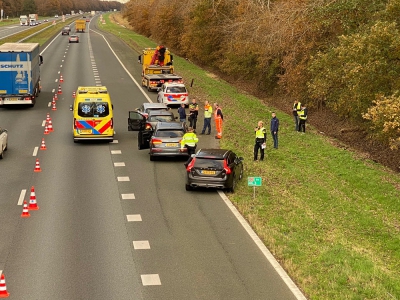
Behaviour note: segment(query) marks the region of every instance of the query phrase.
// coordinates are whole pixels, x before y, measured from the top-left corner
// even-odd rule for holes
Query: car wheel
[[[147,89],[150,93],[152,90],[150,87],[151,86],[148,86]]]
[[[4,157],[4,151],[2,151],[0,155],[0,159],[3,159]]]
[[[7,151],[8,149],[8,145],[7,143],[4,149],[4,151]]]
[[[141,144],[138,144],[138,150],[142,150],[143,148]]]
[[[234,176],[231,188],[228,189],[229,192],[234,193],[236,188],[236,181]]]
[[[157,159],[152,155],[150,155],[150,161],[154,161]]]
[[[193,189],[193,187],[187,184],[185,184],[185,190],[188,191],[192,191]]]

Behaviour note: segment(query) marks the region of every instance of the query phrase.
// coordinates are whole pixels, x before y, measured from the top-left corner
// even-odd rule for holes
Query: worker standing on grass
[[[257,127],[255,127],[255,136],[254,155],[254,161],[257,161],[258,159],[258,151],[260,150],[261,155],[260,156],[260,161],[263,161],[264,157],[264,150],[266,147],[266,130],[263,125],[263,121],[259,121]]]
[[[298,112],[301,111],[301,103],[297,100],[294,101],[292,112],[293,110],[293,114],[295,125],[295,131],[299,131],[299,119]]]
[[[186,148],[189,155],[189,157],[193,154],[195,153],[196,145],[198,141],[198,139],[195,133],[194,134],[194,129],[191,127],[189,127],[188,129],[188,133],[187,131],[182,138],[181,143],[181,149],[179,150],[183,151],[185,147]]]
[[[299,119],[299,130],[297,131],[305,133],[306,129],[306,123],[308,115],[308,111],[306,107],[306,105],[302,104],[301,107],[301,111],[298,112],[299,117],[300,121]]]
[[[222,137],[223,118],[222,109],[220,108],[218,103],[215,103],[214,105],[215,111],[214,115],[216,127],[217,135],[214,137],[217,139],[221,139]]]
[[[278,136],[279,124],[279,120],[276,116],[276,113],[274,112],[272,112],[272,118],[270,124],[270,129],[273,140],[273,145],[275,149],[278,149]]]
[[[196,131],[196,125],[197,121],[198,113],[199,108],[195,98],[194,99],[193,97],[192,102],[189,106],[189,117],[188,119],[189,123],[189,127],[192,127],[195,133]]]
[[[205,102],[204,109],[204,125],[201,134],[205,134],[206,130],[208,129],[207,135],[210,135],[211,131],[211,126],[212,110],[212,106],[208,103],[210,102],[206,100]]]

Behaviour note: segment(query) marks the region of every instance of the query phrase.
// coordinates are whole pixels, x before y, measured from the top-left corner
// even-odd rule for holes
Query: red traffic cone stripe
[[[26,201],[24,201],[23,210],[21,216],[22,218],[26,218],[31,216],[30,215],[28,208],[28,205]]]
[[[54,100],[58,100],[57,92],[56,94],[55,92],[54,99]]]
[[[1,274],[0,281],[0,298],[5,298],[9,297],[9,293],[8,293],[6,285],[5,278],[4,274]]]
[[[72,95],[74,99],[76,96],[76,92],[74,91]]]
[[[40,167],[39,160],[40,159],[36,159],[36,162],[34,172],[41,172],[42,171]]]
[[[44,134],[47,135],[49,134],[49,132],[47,124],[46,123],[45,128]]]
[[[65,81],[63,79],[63,76],[61,74],[60,77],[59,81],[61,82]]]
[[[35,192],[34,188],[32,185],[31,189],[29,205],[28,209],[31,210],[38,210],[39,208],[37,204]]]
[[[55,101],[52,105],[52,109],[53,111],[57,110]]]
[[[48,128],[49,132],[53,132],[55,130],[53,128],[51,118],[48,122]]]
[[[61,85],[59,85],[58,90],[57,94],[58,92],[58,94],[62,94]]]

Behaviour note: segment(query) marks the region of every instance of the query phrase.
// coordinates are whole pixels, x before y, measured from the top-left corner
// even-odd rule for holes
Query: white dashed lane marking
[[[51,106],[51,102],[49,102],[48,105],[49,108]]]
[[[161,282],[158,274],[143,274],[145,275],[141,275],[142,284],[145,286],[154,285],[161,285]]]
[[[46,120],[43,120],[42,123],[42,127],[44,127],[46,123]]]
[[[117,177],[117,181],[122,182],[126,182],[130,181],[130,178],[126,176],[127,177]]]
[[[130,222],[138,222],[142,221],[141,215],[139,214],[136,214],[132,215],[127,215],[127,221]]]
[[[115,144],[119,143],[117,142],[119,141],[114,139],[111,143]]]
[[[122,151],[120,150],[111,150],[111,154],[115,154],[113,155],[118,154],[122,154]]]
[[[32,157],[33,156],[37,156],[37,154],[39,147],[35,147],[33,153]]]
[[[135,199],[135,195],[132,193],[128,194],[121,194],[122,199],[125,200],[130,200]]]
[[[133,241],[133,246],[135,250],[150,249],[150,246],[149,241],[145,240],[143,241]]]
[[[114,162],[114,167],[125,167],[125,163],[123,162],[116,162],[115,164]]]
[[[56,92],[55,91],[55,89],[52,89],[52,93]]]
[[[63,65],[60,65],[60,67],[61,69]]]
[[[55,82],[58,82],[58,79],[55,79]]]
[[[25,189],[21,190],[20,196],[17,204],[18,205],[22,205],[25,198],[26,193],[26,189]]]

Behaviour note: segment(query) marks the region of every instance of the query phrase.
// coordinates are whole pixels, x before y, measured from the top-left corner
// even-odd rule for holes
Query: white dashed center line
[[[114,162],[114,167],[124,167],[125,165],[125,163],[123,162],[116,162],[115,164]]]
[[[63,65],[60,65],[60,67],[61,69]]]
[[[132,215],[127,215],[127,221],[130,222],[138,222],[142,221],[141,215],[139,214],[136,214]]]
[[[52,93],[56,92],[55,91],[55,89],[52,89]]]
[[[155,285],[161,285],[161,282],[158,274],[143,274],[145,275],[141,275],[142,283],[144,286]]]
[[[119,143],[117,142],[119,141],[114,139],[111,143],[115,144]]]
[[[21,191],[20,195],[17,205],[22,205],[26,194],[26,189],[24,189],[22,190]]]
[[[46,123],[46,120],[43,120],[42,123],[42,127],[44,127]]]
[[[58,82],[58,79],[55,79],[55,82]]]
[[[111,150],[111,154],[115,154],[113,155],[118,154],[122,154],[122,151],[120,150]]]
[[[135,250],[148,249],[150,249],[150,246],[149,241],[143,240],[145,241],[133,241],[133,246]]]
[[[122,199],[125,200],[130,200],[135,199],[135,195],[132,193],[128,194],[121,194]]]
[[[35,147],[33,153],[32,157],[33,156],[37,156],[38,151],[39,147]]]
[[[126,176],[127,177],[117,177],[117,181],[121,182],[124,181],[125,182],[130,181],[130,178]]]

